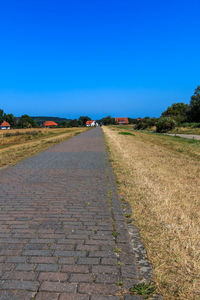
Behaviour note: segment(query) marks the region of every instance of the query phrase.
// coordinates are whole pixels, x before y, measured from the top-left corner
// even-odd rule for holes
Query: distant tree
[[[139,130],[143,130],[148,128],[148,122],[144,121],[146,120],[141,119],[139,120],[137,120],[136,124],[134,128],[134,129]]]
[[[7,114],[4,119],[12,126],[10,127],[15,127],[16,125],[16,119],[13,114]]]
[[[189,117],[190,121],[195,122],[200,122],[200,86],[198,86],[195,91],[193,96],[191,98],[189,110]]]
[[[176,124],[176,122],[173,118],[169,117],[161,117],[157,122],[156,127],[156,131],[160,133],[164,133],[169,131],[175,128]]]
[[[129,124],[136,124],[137,123],[137,119],[132,118],[128,118]]]
[[[64,127],[68,127],[68,122],[66,121],[64,121],[60,123],[60,126]]]
[[[115,119],[110,116],[108,116],[104,118],[103,117],[101,121],[103,122],[103,125],[112,125],[116,124]]]
[[[68,123],[69,127],[79,127],[79,120],[75,119],[72,120]]]
[[[137,120],[136,124],[135,129],[139,130],[143,130],[149,128],[150,128],[156,125],[157,119],[158,118],[154,118],[146,117],[145,118]]]
[[[6,115],[2,109],[0,109],[0,122],[1,124],[4,120]]]
[[[188,104],[182,103],[175,103],[173,104],[167,108],[167,110],[162,113],[161,117],[172,117],[176,122],[180,124],[181,123],[186,122],[188,118],[189,106]]]
[[[27,128],[38,127],[38,124],[29,116],[25,114],[26,115],[23,115],[21,116],[19,121],[18,126],[22,128]]]
[[[79,120],[79,125],[81,126],[85,126],[87,121],[90,121],[92,119],[90,117],[86,116],[80,116],[78,122]]]

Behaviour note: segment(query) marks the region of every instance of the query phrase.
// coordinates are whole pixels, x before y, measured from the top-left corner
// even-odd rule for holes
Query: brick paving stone
[[[0,255],[15,256],[16,254],[16,256],[20,254],[21,252],[21,250],[13,250],[4,249],[0,250]]]
[[[54,243],[55,241],[55,239],[47,239],[43,238],[45,239],[32,239],[28,242],[30,243],[37,244],[42,244],[45,243],[43,244]]]
[[[20,271],[31,271],[35,270],[35,265],[33,264],[17,264],[15,270]]]
[[[124,300],[143,300],[144,298],[137,295],[125,295],[124,298]]]
[[[8,256],[5,261],[7,262],[14,263],[25,263],[27,261],[27,257],[17,256]]]
[[[41,281],[67,281],[68,277],[69,277],[68,274],[64,273],[56,272],[41,272],[39,275],[38,280]]]
[[[81,274],[75,273],[77,274],[71,274],[69,281],[72,282],[93,282],[95,278],[95,276],[94,275],[90,273],[91,274],[87,274],[83,273]]]
[[[78,250],[85,251],[83,250],[88,251],[98,251],[99,250],[99,246],[93,245],[77,245],[76,250]]]
[[[28,244],[24,246],[24,250],[48,250],[49,247],[48,244],[35,244],[31,243],[33,244]]]
[[[55,245],[54,249],[57,250],[66,250],[64,251],[70,250],[74,250],[75,246],[76,245],[67,244],[61,245],[63,244],[57,244],[59,245]]]
[[[84,251],[55,251],[54,255],[56,256],[60,256],[67,257],[67,256],[74,257],[72,256],[77,257],[84,257],[86,256],[86,252]]]
[[[22,252],[22,255],[27,256],[50,256],[52,255],[52,251],[46,250],[26,250]]]
[[[69,294],[65,293],[64,293],[60,296],[59,300],[89,300],[89,296],[87,295],[75,294],[67,293]]]
[[[63,292],[76,292],[76,288],[77,288],[76,284],[72,283],[69,283],[55,282],[46,281],[41,284],[40,291],[45,291],[58,292],[62,293]]]
[[[60,293],[56,293],[50,292],[52,293],[48,292],[41,292],[37,293],[37,294],[35,298],[35,300],[58,300],[59,294]]]
[[[54,272],[58,271],[58,267],[59,268],[57,264],[40,264],[36,265],[36,269],[35,267],[36,273],[37,271],[50,272]]]
[[[100,274],[96,275],[96,277],[95,282],[100,283],[113,283],[117,284],[115,283],[120,282],[123,280],[120,277],[120,275],[108,274]]]
[[[34,299],[35,292],[34,294],[34,292],[22,291],[0,291],[0,300],[30,300]]]
[[[35,264],[55,264],[57,262],[57,258],[55,257],[31,257],[30,259],[29,257],[29,262]]]
[[[99,296],[95,295],[91,297],[91,300],[121,300],[121,298],[117,296]]]
[[[4,262],[6,260],[6,256],[0,256],[0,263]]]
[[[73,257],[61,257],[63,258],[59,258],[59,264],[64,265],[64,264],[71,265],[75,264],[77,260],[77,258]]]
[[[115,265],[116,267],[117,262],[117,258],[102,258],[101,263],[103,265]]]
[[[13,271],[9,272],[5,272],[2,276],[2,279],[19,280],[26,280],[30,281],[32,280],[34,281],[36,279],[37,275],[38,274],[34,272],[20,271]]]
[[[86,258],[81,257],[80,259],[79,257],[77,264],[86,265],[98,265],[100,263],[100,259],[98,258],[94,258],[84,257]]]
[[[119,274],[119,268],[112,266],[105,266],[99,265],[97,266],[93,266],[92,268],[92,272],[95,273],[102,273],[115,274]]]
[[[80,283],[78,291],[81,293],[86,293],[91,295],[92,294],[97,294],[110,295],[114,294],[118,292],[118,287],[116,285],[112,284],[108,284],[88,283]]]
[[[33,298],[37,300],[120,300],[119,291],[123,294],[131,285],[139,282],[139,274],[129,241],[127,225],[124,219],[120,201],[117,195],[116,188],[110,172],[111,168],[105,154],[105,148],[101,128],[96,128],[52,147],[39,154],[23,160],[15,166],[0,170],[0,300],[29,300]],[[116,240],[112,236],[114,225],[119,234]],[[117,246],[121,251],[117,256],[114,250]],[[117,286],[117,282],[123,282],[124,289]],[[108,202],[108,192],[111,196]],[[111,201],[113,210],[111,211]]]
[[[109,257],[116,258],[116,254],[112,251],[92,251],[89,253],[89,257],[107,257],[105,258]],[[115,246],[114,244],[113,246]]]
[[[13,270],[15,267],[15,265],[10,263],[1,263],[0,266],[0,272],[3,271],[1,272]]]
[[[89,267],[84,265],[63,265],[61,269],[63,271],[61,272],[77,273],[89,273]]]
[[[39,282],[35,281],[31,281],[13,280],[5,280],[0,283],[0,290],[4,290],[8,289],[15,290],[26,290],[33,291],[37,290],[38,286],[39,286]]]

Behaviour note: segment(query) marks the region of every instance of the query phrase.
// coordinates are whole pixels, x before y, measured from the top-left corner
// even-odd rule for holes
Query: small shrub
[[[135,134],[134,133],[126,132],[119,132],[119,134],[124,135],[130,135],[135,136]]]
[[[124,215],[126,218],[130,218],[131,216],[131,214],[126,214]]]
[[[153,295],[156,289],[155,285],[151,283],[143,283],[145,282],[138,284],[133,286],[133,287],[129,289],[131,293],[141,295],[148,297],[152,296],[152,293]]]
[[[112,234],[114,238],[117,238],[118,234],[118,232],[117,231],[113,231]]]
[[[116,252],[114,253],[119,254],[121,251],[121,249],[117,247],[116,246],[113,250],[113,252]]]
[[[160,133],[164,133],[169,131],[175,128],[176,124],[175,120],[170,117],[161,117],[158,121],[156,125],[156,131]]]

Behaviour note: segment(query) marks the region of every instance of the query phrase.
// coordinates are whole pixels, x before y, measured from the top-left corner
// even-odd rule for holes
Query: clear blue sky
[[[88,115],[95,119],[106,115],[135,117],[142,116],[159,116],[161,112],[174,102],[189,102],[194,90],[200,83],[200,20],[199,16],[200,6],[200,1],[188,0],[177,1],[145,0],[70,0],[1,0],[0,6],[0,107],[7,113],[13,113],[18,116],[25,113],[32,115],[45,115],[75,118],[81,115]]]

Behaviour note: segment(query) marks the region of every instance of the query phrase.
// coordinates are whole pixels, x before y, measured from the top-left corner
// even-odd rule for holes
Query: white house
[[[3,122],[0,126],[0,129],[3,130],[10,129],[10,124],[8,122],[4,121]]]
[[[90,120],[92,121],[87,121],[86,124],[87,127],[91,127],[96,126],[96,121],[94,120]]]

